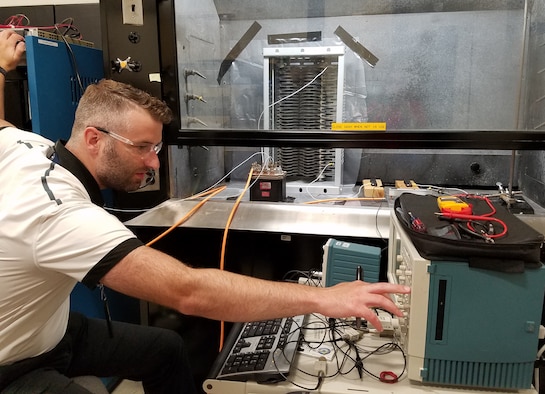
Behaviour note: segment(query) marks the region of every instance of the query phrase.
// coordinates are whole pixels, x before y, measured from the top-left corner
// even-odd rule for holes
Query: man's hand
[[[336,300],[336,304],[326,306],[326,310],[321,311],[325,316],[332,317],[342,317],[351,316],[364,318],[381,332],[382,326],[377,315],[371,308],[381,308],[401,318],[402,313],[392,300],[391,293],[405,294],[410,293],[411,287],[383,282],[373,283],[368,283],[361,281],[354,281],[340,283],[334,286],[326,288],[330,300]]]
[[[5,121],[4,95],[5,81],[5,73],[6,73],[15,69],[19,63],[26,49],[24,38],[10,29],[7,29],[0,31],[0,112],[0,127],[12,126],[9,122]]]
[[[19,63],[26,49],[24,38],[11,29],[6,29],[0,32],[0,65],[6,72],[14,70]]]

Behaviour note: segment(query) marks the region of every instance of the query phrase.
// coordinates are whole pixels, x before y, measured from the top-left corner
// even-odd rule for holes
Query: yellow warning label
[[[332,123],[332,130],[339,130],[348,131],[357,130],[378,131],[386,131],[386,122],[371,122],[373,123],[365,122],[360,122],[358,123]]]

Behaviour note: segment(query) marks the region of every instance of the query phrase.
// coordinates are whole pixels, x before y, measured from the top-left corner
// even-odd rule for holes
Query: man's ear
[[[93,127],[86,127],[83,133],[83,137],[84,143],[89,153],[95,156],[98,154],[101,142],[100,142],[103,136],[100,131]]]

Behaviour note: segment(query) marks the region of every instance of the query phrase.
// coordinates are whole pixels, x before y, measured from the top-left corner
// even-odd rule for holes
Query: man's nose
[[[159,169],[160,165],[160,162],[157,154],[153,151],[152,151],[144,157],[146,166],[155,170]]]

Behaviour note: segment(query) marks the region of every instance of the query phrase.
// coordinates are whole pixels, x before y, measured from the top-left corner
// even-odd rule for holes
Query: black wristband
[[[4,77],[5,78],[6,78],[7,72],[5,69],[0,66],[0,75],[1,73]]]

